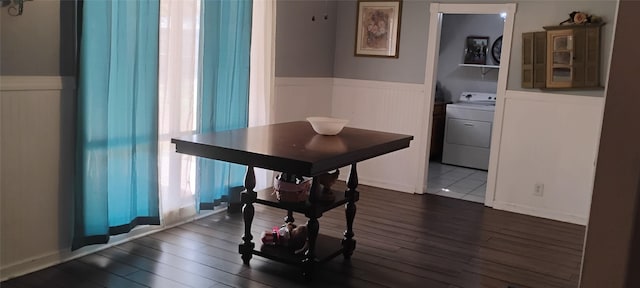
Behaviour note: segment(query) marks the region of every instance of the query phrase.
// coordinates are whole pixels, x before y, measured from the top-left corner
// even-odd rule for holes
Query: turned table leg
[[[307,224],[308,238],[308,249],[306,253],[306,258],[304,261],[304,276],[309,280],[312,278],[315,267],[316,259],[316,244],[319,231],[319,224],[318,217],[320,216],[317,209],[318,197],[318,193],[320,193],[319,184],[316,177],[314,177],[310,191],[309,200],[311,206],[309,210],[306,215],[308,218]]]
[[[254,168],[248,165],[244,185],[246,189],[241,195],[241,201],[243,205],[242,209],[244,222],[244,234],[242,238],[243,242],[239,246],[239,252],[244,264],[249,264],[249,262],[252,257],[252,252],[255,246],[255,245],[252,241],[253,237],[251,234],[251,227],[255,212],[253,203],[256,201],[257,194],[254,190],[256,183]]]
[[[355,218],[356,212],[356,207],[355,203],[359,198],[359,193],[356,189],[358,185],[358,180],[356,167],[356,163],[351,165],[351,169],[347,184],[348,189],[345,192],[345,198],[349,199],[345,207],[345,212],[347,228],[344,233],[344,237],[342,241],[343,250],[343,254],[345,259],[349,259],[355,250],[356,242],[353,238],[354,236],[353,227],[353,223]]]
[[[315,268],[316,258],[315,247],[316,249],[316,242],[319,231],[319,221],[314,216],[307,221],[308,235],[308,240],[309,248],[306,255],[307,257],[304,261],[304,275],[307,279],[311,279]]]

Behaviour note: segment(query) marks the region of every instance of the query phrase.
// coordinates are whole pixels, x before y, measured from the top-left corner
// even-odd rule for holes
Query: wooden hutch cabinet
[[[575,88],[600,88],[600,29],[604,23],[592,24],[569,25],[555,26],[545,26],[543,32],[535,32],[523,33],[523,39],[522,88],[547,88],[552,89]]]

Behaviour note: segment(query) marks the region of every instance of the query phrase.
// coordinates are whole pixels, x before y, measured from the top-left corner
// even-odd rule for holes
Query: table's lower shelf
[[[297,266],[303,268],[303,275],[309,279],[311,278],[314,270],[315,264],[327,261],[341,254],[347,259],[351,258],[357,242],[353,239],[353,223],[356,212],[356,203],[359,199],[359,194],[356,190],[357,180],[356,163],[351,165],[350,175],[347,184],[347,191],[343,192],[332,191],[334,197],[324,197],[332,194],[323,194],[318,197],[317,193],[324,193],[317,184],[315,176],[312,186],[310,198],[316,200],[293,203],[277,201],[272,189],[267,189],[257,192],[253,190],[255,180],[252,168],[248,170],[245,182],[250,184],[241,195],[241,201],[243,205],[243,218],[245,225],[245,231],[242,238],[244,243],[239,244],[239,250],[244,264],[249,264],[253,255],[264,257],[272,260]],[[306,223],[308,233],[309,249],[304,255],[295,255],[288,247],[282,247],[263,245],[258,249],[253,241],[251,228],[255,212],[254,204],[260,204],[288,211],[284,222],[294,222],[293,212],[303,213],[308,219]],[[318,220],[325,212],[343,205],[345,206],[346,227],[343,240],[318,233],[320,225]],[[327,199],[327,201],[319,201],[319,199]]]
[[[307,215],[310,210],[311,204],[308,200],[304,202],[284,202],[278,201],[274,192],[273,193],[273,188],[269,188],[257,191],[257,197],[255,203],[256,203],[300,213]],[[319,215],[325,212],[343,205],[349,201],[345,197],[345,193],[342,191],[331,190],[334,196],[334,199],[330,201],[318,201],[316,210]],[[356,195],[354,201],[356,202],[359,200]]]
[[[295,254],[287,247],[263,245],[259,250],[253,250],[252,254],[285,263],[295,265],[303,264],[306,259],[305,253]],[[319,263],[328,261],[343,253],[343,248],[341,242],[342,240],[337,238],[321,234],[318,234],[316,245],[316,253],[315,262]]]

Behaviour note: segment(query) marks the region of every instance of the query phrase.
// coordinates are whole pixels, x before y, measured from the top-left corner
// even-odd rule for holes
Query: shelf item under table
[[[295,254],[287,247],[267,245],[262,244],[259,250],[254,250],[253,254],[288,264],[297,265],[304,264],[307,260],[307,256],[303,253],[299,254]],[[319,263],[328,261],[343,253],[344,251],[342,245],[342,239],[322,234],[318,234],[317,237],[314,262]]]

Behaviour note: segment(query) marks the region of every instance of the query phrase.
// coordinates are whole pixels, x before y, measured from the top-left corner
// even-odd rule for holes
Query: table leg
[[[251,234],[251,227],[255,212],[254,206],[253,204],[257,198],[257,194],[254,190],[256,183],[254,168],[248,165],[245,177],[245,183],[244,183],[246,190],[241,193],[241,201],[243,205],[242,209],[244,222],[244,234],[242,238],[243,242],[239,246],[239,252],[244,264],[249,264],[255,244],[252,241],[253,237]]]
[[[316,177],[314,177],[310,190],[309,201],[312,205],[306,215],[308,218],[307,224],[308,238],[308,249],[306,253],[306,258],[304,261],[304,276],[309,280],[311,279],[315,268],[316,258],[316,243],[319,231],[319,224],[318,217],[319,217],[317,208],[319,188],[319,184]]]
[[[308,280],[312,277],[314,269],[315,269],[316,257],[315,251],[316,247],[316,242],[319,231],[319,222],[316,217],[312,217],[307,221],[308,237],[308,250],[306,255],[307,257],[304,261],[304,275]]]
[[[345,198],[349,199],[345,207],[345,212],[347,228],[344,233],[344,237],[342,241],[343,250],[343,254],[345,259],[349,259],[355,250],[356,242],[353,238],[354,236],[353,227],[353,223],[355,218],[356,212],[356,207],[355,203],[359,198],[359,193],[356,189],[358,185],[358,180],[356,167],[356,163],[352,164],[350,173],[347,184],[348,189],[345,193]]]

